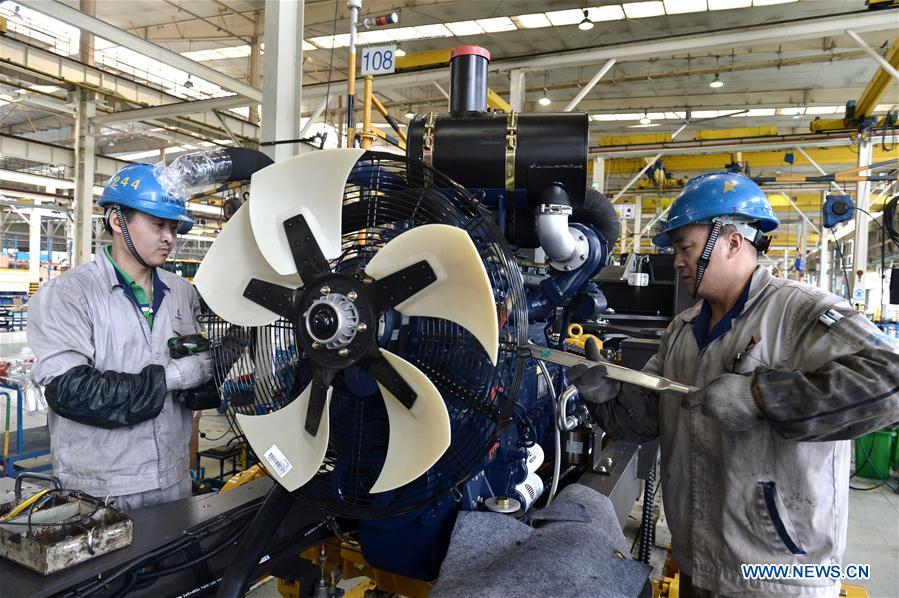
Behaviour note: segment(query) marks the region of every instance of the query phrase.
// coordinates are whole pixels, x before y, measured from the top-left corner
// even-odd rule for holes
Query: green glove
[[[167,342],[167,344],[171,358],[178,359],[191,355],[204,352],[210,350],[210,341],[204,336],[200,334],[191,334],[193,335],[178,336],[170,338]]]

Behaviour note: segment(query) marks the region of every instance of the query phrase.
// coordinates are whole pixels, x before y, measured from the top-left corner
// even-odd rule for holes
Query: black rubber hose
[[[641,535],[638,559],[644,563],[649,564],[655,539],[655,526],[653,525],[655,490],[655,472],[656,468],[654,465],[650,470],[645,481],[642,514]]]
[[[227,148],[225,151],[231,160],[232,166],[228,181],[238,181],[250,179],[251,175],[261,169],[273,164],[273,160],[267,155],[259,151],[247,148]]]
[[[594,189],[587,189],[582,207],[574,207],[571,220],[579,223],[592,225],[596,230],[608,243],[611,250],[617,240],[620,230],[620,222],[612,202],[606,196]]]
[[[295,501],[295,497],[279,484],[275,484],[266,497],[249,528],[235,551],[235,556],[226,570],[216,595],[219,598],[239,598],[244,596],[254,571],[260,560],[265,553],[276,532]]]

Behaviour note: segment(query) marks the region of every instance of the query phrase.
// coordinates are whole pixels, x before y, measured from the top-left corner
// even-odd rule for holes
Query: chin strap
[[[698,297],[698,293],[703,276],[709,263],[712,252],[719,236],[722,225],[721,220],[714,220],[712,228],[709,237],[697,262],[697,267],[693,295],[694,299]]]
[[[153,267],[146,263],[136,249],[132,241],[123,212],[120,205],[117,204],[112,207],[120,224],[120,228],[127,248],[136,261],[143,266],[149,269]]]

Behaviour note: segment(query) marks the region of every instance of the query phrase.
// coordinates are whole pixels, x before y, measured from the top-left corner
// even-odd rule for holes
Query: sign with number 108
[[[376,75],[393,73],[395,70],[395,45],[386,45],[388,46],[365,47],[362,49],[361,66],[361,75]]]

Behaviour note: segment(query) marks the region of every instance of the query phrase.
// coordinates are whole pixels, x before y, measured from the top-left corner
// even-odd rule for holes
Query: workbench
[[[127,512],[133,520],[133,542],[130,546],[93,559],[54,574],[43,576],[9,561],[0,559],[0,575],[3,598],[36,597],[73,594],[98,578],[107,579],[122,567],[139,560],[146,555],[180,539],[186,530],[193,530],[208,522],[253,504],[258,506],[273,484],[271,478],[262,478],[224,493],[203,495]],[[195,592],[198,588],[215,586],[233,557],[234,548],[227,548],[211,558],[173,574],[160,578],[152,585],[132,591],[128,596],[177,596]],[[319,509],[297,501],[278,533],[277,537],[272,539],[272,546],[282,546],[293,537],[301,537],[298,531],[322,521],[325,516]],[[278,552],[274,548],[271,556],[259,570],[260,575],[283,562],[284,558],[296,558],[297,552],[291,549]],[[111,588],[102,589],[90,596],[110,596],[116,594],[121,586],[113,584]],[[222,535],[209,538],[195,553],[206,550],[221,540]]]

